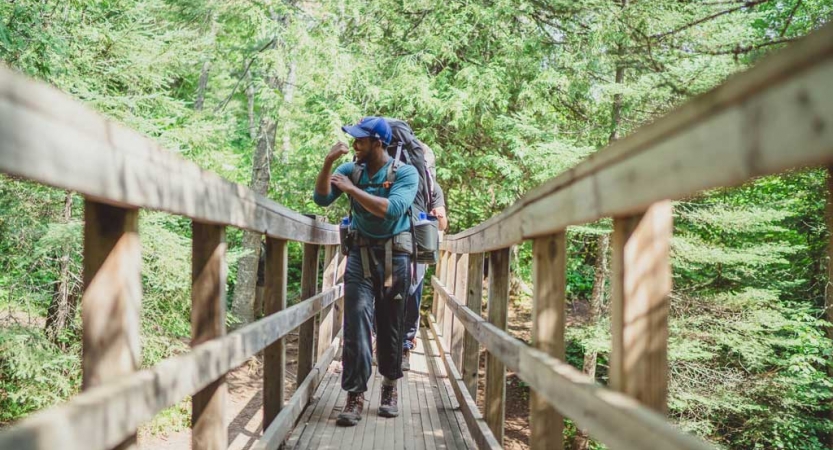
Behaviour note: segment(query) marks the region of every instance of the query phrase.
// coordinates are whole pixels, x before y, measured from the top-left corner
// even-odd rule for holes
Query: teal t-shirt
[[[402,165],[397,169],[396,178],[390,188],[381,187],[367,187],[362,190],[372,195],[389,199],[389,204],[384,218],[375,216],[362,207],[358,202],[354,202],[354,206],[352,227],[368,238],[385,239],[406,231],[410,230],[410,220],[406,213],[412,204],[418,189],[419,177],[415,167],[408,165]],[[364,185],[369,184],[380,185],[387,180],[388,167],[393,163],[394,159],[390,158],[388,162],[374,174],[372,180],[368,176],[368,171],[363,169],[358,185]],[[315,203],[321,206],[328,206],[343,193],[332,183],[330,196],[321,196],[315,191],[313,197]],[[335,172],[351,178],[355,162],[348,162],[339,166]]]

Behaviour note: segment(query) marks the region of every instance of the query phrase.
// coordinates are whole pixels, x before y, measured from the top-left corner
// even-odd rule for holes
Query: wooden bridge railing
[[[264,351],[264,435],[256,448],[276,448],[293,426],[336,352],[340,322],[335,304],[344,295],[339,275],[338,228],[292,211],[159,148],[153,141],[110,121],[54,89],[0,67],[0,172],[80,193],[85,197],[83,322],[83,392],[65,404],[39,413],[0,434],[0,449],[99,449],[126,448],[135,443],[137,428],[163,410],[192,394],[192,449],[227,448],[227,425],[223,420],[226,392],[224,375],[259,352]],[[193,219],[192,350],[137,372],[140,364],[141,256],[138,213],[141,208],[168,212]],[[225,333],[226,225],[266,235],[265,318],[229,334]],[[304,242],[303,301],[287,309],[287,241]],[[284,336],[300,326],[298,387],[292,398],[284,405],[285,357]],[[323,246],[325,257],[323,291],[319,291],[319,258]],[[312,345],[318,317],[318,350]]]
[[[684,198],[705,189],[737,185],[752,178],[796,168],[833,163],[833,25],[828,25],[710,92],[692,100],[665,117],[596,154],[573,169],[535,189],[499,215],[471,229],[446,238],[434,286],[436,294],[431,323],[470,429],[481,448],[496,448],[503,441],[505,369],[510,369],[530,385],[534,395],[531,406],[532,448],[562,449],[563,414],[610,448],[622,449],[708,449],[708,444],[678,431],[666,422],[668,310],[671,276],[669,251],[672,232],[672,200]],[[613,216],[612,318],[612,343],[609,390],[564,362],[566,251],[565,228]],[[533,348],[506,333],[510,247],[526,240],[533,240]],[[488,349],[484,419],[472,399],[476,394],[479,344]],[[488,320],[480,317],[483,264],[488,259]]]

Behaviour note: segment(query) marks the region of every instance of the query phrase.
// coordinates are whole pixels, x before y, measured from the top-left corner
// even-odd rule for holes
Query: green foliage
[[[0,425],[52,405],[76,393],[80,386],[80,349],[78,346],[65,353],[46,340],[42,334],[27,327],[14,324],[5,324],[0,330],[0,387]]]
[[[347,212],[346,201],[325,210],[313,204],[310,194],[324,154],[337,139],[346,139],[339,127],[371,113],[406,118],[438,156],[438,176],[447,196],[452,234],[496,215],[534,187],[568,169],[593,152],[757,62],[764,54],[829,22],[833,8],[831,0],[784,0],[746,3],[660,0],[650,2],[540,1],[445,2],[437,0],[361,2],[346,0],[306,3],[197,0],[119,0],[96,2],[20,0],[0,3],[0,57],[6,65],[58,87],[110,117],[155,139],[161,145],[234,182],[249,183],[261,119],[274,118],[277,124],[269,196],[297,212],[325,214],[332,223]],[[823,448],[821,439],[829,429],[830,380],[825,374],[832,352],[821,321],[827,279],[824,170],[810,170],[755,180],[739,188],[710,191],[676,204],[670,358],[672,364],[670,410],[679,426],[730,448]],[[75,195],[69,220],[63,218],[66,192],[4,176],[0,178],[0,306],[44,317],[60,277],[60,258],[69,254],[74,293],[80,291],[82,200]],[[190,331],[190,221],[147,211],[139,223],[143,250],[142,364],[146,366],[186,349]],[[71,329],[61,338],[68,351],[61,354],[35,327],[0,327],[0,420],[8,422],[66,397],[77,389],[78,335]],[[585,303],[593,290],[598,234],[610,232],[609,221],[568,230],[568,299]],[[608,320],[568,329],[570,362],[580,368],[584,351],[598,351],[602,381],[610,341]],[[235,289],[242,232],[228,228],[228,299]],[[513,274],[529,283],[531,277],[531,246],[526,242],[513,255]],[[300,294],[301,245],[290,244],[290,303]],[[182,426],[186,412],[181,405],[166,412],[154,428]],[[203,111],[194,111],[203,67],[209,67]],[[49,381],[34,362],[47,360],[63,378]]]

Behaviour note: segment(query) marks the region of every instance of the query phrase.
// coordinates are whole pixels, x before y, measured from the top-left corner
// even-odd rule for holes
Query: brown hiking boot
[[[379,415],[383,417],[398,417],[398,395],[396,385],[388,386],[382,385],[381,402],[379,409]]]
[[[342,426],[354,426],[361,420],[361,416],[363,409],[364,400],[363,393],[354,393],[348,392],[346,404],[342,412],[337,416],[336,424]]]

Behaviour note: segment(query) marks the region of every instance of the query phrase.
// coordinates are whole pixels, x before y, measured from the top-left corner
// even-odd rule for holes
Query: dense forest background
[[[301,212],[324,214],[333,222],[346,212],[346,202],[323,211],[311,202],[312,186],[326,150],[337,140],[347,140],[339,128],[368,114],[405,118],[438,155],[438,179],[446,191],[452,234],[499,213],[531,188],[578,163],[588,155],[673,109],[831,19],[833,0],[593,0],[393,1],[324,0],[317,2],[254,0],[17,0],[0,3],[0,58],[7,66],[51,84],[110,117],[144,133],[185,158]],[[738,188],[713,190],[675,203],[674,280],[671,309],[669,413],[678,426],[729,449],[823,449],[833,433],[830,323],[823,321],[827,287],[826,170],[817,169],[758,179]],[[0,410],[0,423],[8,423],[74,395],[80,386],[80,295],[82,198],[5,176],[0,177]],[[190,224],[186,219],[143,211],[140,224],[143,252],[143,346],[145,366],[187,349],[189,329]],[[605,381],[609,337],[605,287],[608,221],[569,230],[568,300],[586,315],[568,330],[570,362]],[[254,285],[259,237],[230,229],[229,325],[252,320],[258,314],[248,294]],[[526,302],[523,286],[530,281],[531,248],[525,244],[514,251],[516,302]],[[188,423],[181,406],[154,422],[161,431]],[[291,248],[293,261],[300,260],[300,248]]]

